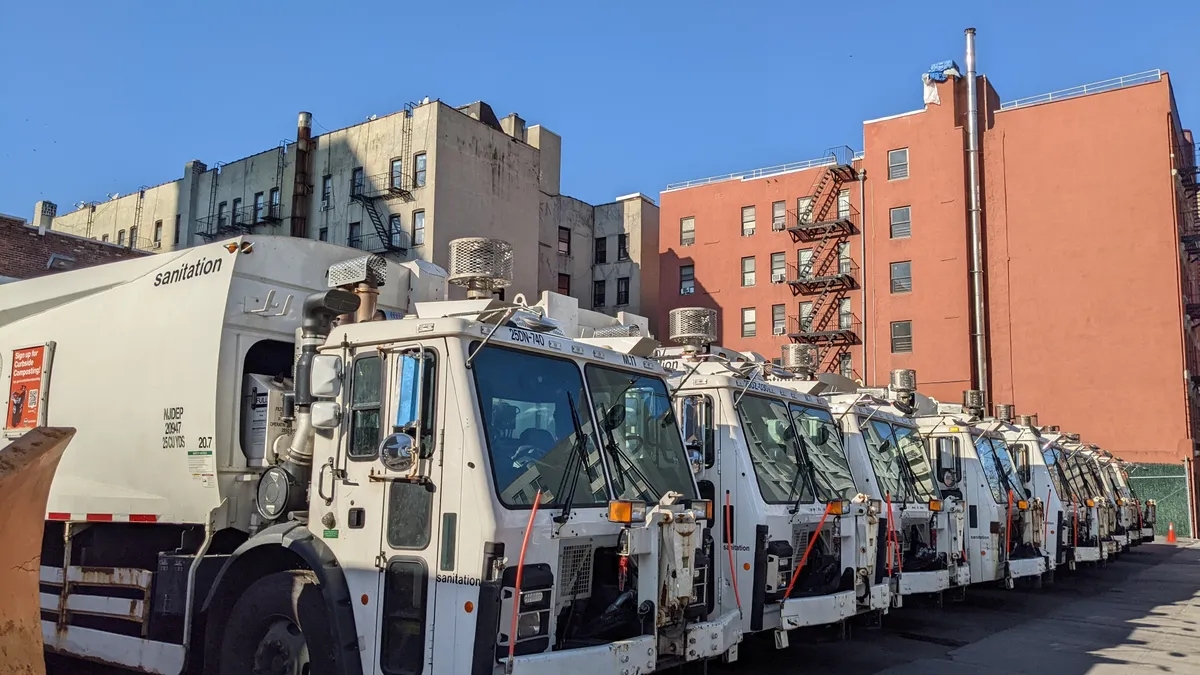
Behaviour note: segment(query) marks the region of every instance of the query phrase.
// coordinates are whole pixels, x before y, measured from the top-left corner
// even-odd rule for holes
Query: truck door
[[[436,555],[443,525],[441,517],[440,463],[435,456],[439,437],[444,351],[428,345],[413,345],[355,358],[352,368],[352,381],[361,374],[373,378],[370,368],[380,368],[384,387],[377,398],[362,396],[352,387],[349,401],[351,454],[356,450],[355,434],[362,430],[368,438],[377,424],[382,430],[377,462],[371,462],[366,481],[376,488],[369,491],[375,503],[366,504],[368,510],[378,513],[376,566],[380,569],[376,628],[378,659],[375,672],[387,675],[415,675],[434,672],[432,631],[435,602]]]

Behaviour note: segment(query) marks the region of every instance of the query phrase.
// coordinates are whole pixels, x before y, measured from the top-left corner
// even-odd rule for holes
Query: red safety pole
[[[1006,561],[1011,554],[1011,533],[1013,510],[1013,492],[1010,488],[1008,496],[1008,514],[1006,532]]]
[[[798,577],[799,573],[805,564],[810,553],[823,528],[823,525],[831,511],[832,503],[827,504],[824,512],[819,522],[815,533],[811,536],[805,551],[799,563],[796,567],[788,586],[787,586],[783,600],[787,600]]]
[[[521,598],[521,590],[523,575],[523,567],[527,548],[535,516],[537,512],[542,492],[539,488],[535,496],[519,555],[516,574],[514,592],[513,618],[509,640],[509,657],[507,665],[507,669],[511,672],[517,638],[518,621]]]
[[[734,551],[731,538],[730,503],[730,493],[726,490],[726,502],[724,511],[725,515],[725,524],[724,531],[730,566],[732,583],[737,607],[740,613],[742,609],[736,576],[736,567],[734,559]]]

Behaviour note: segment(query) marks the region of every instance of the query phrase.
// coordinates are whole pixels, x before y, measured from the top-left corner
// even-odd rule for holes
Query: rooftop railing
[[[1161,80],[1162,70],[1155,69],[1056,91],[1001,103],[1000,110],[1009,110],[1089,95],[1157,81]]]

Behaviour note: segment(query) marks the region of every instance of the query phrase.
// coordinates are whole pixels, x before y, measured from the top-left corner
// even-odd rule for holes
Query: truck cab
[[[941,404],[931,399],[923,400],[918,419],[920,428],[939,458],[944,457],[961,467],[961,473],[943,473],[941,489],[945,493],[960,495],[967,508],[967,554],[973,584],[999,582],[1012,589],[1018,579],[1030,579],[1030,584],[1039,585],[1047,566],[1042,550],[1043,520],[1038,504],[1034,502],[1016,472],[1004,436],[999,432],[1000,422],[982,419],[982,393],[970,391],[964,394],[964,405]]]
[[[879,507],[857,494],[840,436],[826,401],[785,386],[793,375],[770,364],[757,354],[736,352],[715,345],[716,314],[712,309],[684,308],[670,312],[671,339],[684,346],[660,349],[656,357],[673,373],[670,380],[685,436],[698,466],[701,495],[715,501],[714,530],[723,552],[714,562],[720,580],[716,603],[719,611],[741,611],[743,632],[773,632],[777,648],[788,646],[788,630],[809,626],[836,625],[874,605],[886,606],[886,581],[875,574]]]
[[[1052,556],[1056,567],[1065,566],[1074,569],[1078,560],[1093,561],[1099,559],[1099,549],[1089,532],[1095,527],[1085,503],[1081,503],[1079,496],[1083,491],[1066,458],[1067,452],[1059,443],[1062,435],[1049,429],[1037,429],[1035,422],[1032,427],[1038,431],[1037,443],[1042,465],[1045,469],[1045,475],[1059,500],[1062,515],[1050,517],[1050,522],[1057,525],[1056,554]],[[1042,473],[1037,467],[1037,457],[1033,457],[1035,485],[1040,491],[1041,487],[1036,478]]]
[[[1141,544],[1141,506],[1130,490],[1125,474],[1121,467],[1121,461],[1106,450],[1096,448],[1096,460],[1100,467],[1102,476],[1106,481],[1116,504],[1117,520],[1116,538],[1120,551],[1127,552],[1133,546]]]
[[[883,515],[886,520],[886,573],[892,577],[895,603],[898,607],[908,595],[934,595],[940,600],[944,591],[953,587],[964,588],[969,582],[969,569],[963,556],[963,511],[960,499],[946,495],[940,490],[921,435],[912,413],[911,397],[915,392],[915,372],[894,370],[891,387],[884,389],[860,389],[855,393],[827,393],[835,415],[840,419],[858,491],[883,501]]]
[[[1048,465],[1047,448],[1035,423],[1035,415],[1022,415],[1016,420],[1012,419],[1011,406],[1006,406],[998,416],[1005,422],[997,429],[1005,439],[1018,476],[1030,496],[1035,500],[1042,500],[1042,548],[1046,562],[1045,580],[1052,583],[1057,567],[1066,564],[1068,553],[1063,525],[1069,526],[1069,493],[1065,489],[1057,469]]]
[[[1080,442],[1079,435],[1071,433],[1066,435],[1064,446],[1068,453],[1068,460],[1083,489],[1080,497],[1095,525],[1094,531],[1099,549],[1099,564],[1104,564],[1114,556],[1116,551],[1116,543],[1114,538],[1116,526],[1116,506],[1102,477],[1090,447]]]

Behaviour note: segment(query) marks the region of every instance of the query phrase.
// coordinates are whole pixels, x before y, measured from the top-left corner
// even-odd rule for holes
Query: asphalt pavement
[[[903,608],[892,610],[880,627],[853,625],[847,640],[829,630],[793,633],[788,649],[776,650],[770,638],[751,638],[742,644],[737,663],[710,667],[709,672],[724,675],[868,675],[991,675],[1008,674],[1101,675],[1154,672],[1182,675],[1200,674],[1200,542],[1175,544],[1145,544],[1130,551],[1106,567],[1058,573],[1055,583],[1039,590],[971,588],[964,601],[937,607],[933,603],[908,600]],[[56,658],[48,660],[48,675],[129,675],[122,671]]]

